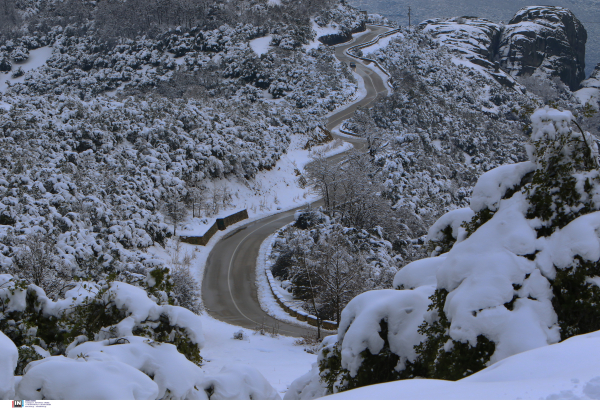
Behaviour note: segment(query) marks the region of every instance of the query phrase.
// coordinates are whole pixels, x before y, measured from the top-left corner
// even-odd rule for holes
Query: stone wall
[[[225,230],[227,227],[232,225],[243,220],[248,219],[248,214],[246,208],[244,210],[226,217],[217,219],[215,223],[211,227],[203,236],[180,236],[180,242],[182,242],[194,245],[200,245],[205,246],[216,232],[220,230]]]

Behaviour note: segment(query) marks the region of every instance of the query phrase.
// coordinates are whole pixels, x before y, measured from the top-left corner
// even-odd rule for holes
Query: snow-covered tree
[[[433,257],[411,263],[397,273],[394,282],[395,291],[368,292],[354,298],[343,312],[337,341],[328,340],[319,357],[319,368],[291,386],[290,397],[336,392],[380,381],[420,377],[455,380],[465,377],[509,356],[584,333],[600,330],[600,314],[597,305],[600,300],[600,236],[597,232],[600,212],[600,180],[597,139],[589,133],[580,131],[571,112],[544,107],[532,115],[532,133],[526,148],[529,161],[500,167],[481,175],[474,189],[469,209],[453,211],[440,219],[429,231]],[[366,375],[377,371],[377,376]]]

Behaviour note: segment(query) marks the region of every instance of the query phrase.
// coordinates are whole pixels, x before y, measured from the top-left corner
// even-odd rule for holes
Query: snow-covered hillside
[[[18,26],[3,24],[0,30],[0,148],[0,317],[1,343],[0,373],[2,398],[41,399],[167,398],[252,399],[279,398],[295,376],[308,367],[309,354],[293,340],[248,332],[232,337],[239,329],[203,316],[198,283],[208,251],[177,243],[180,234],[202,234],[215,217],[244,208],[254,217],[305,203],[310,193],[297,185],[297,176],[311,153],[323,148],[328,155],[350,147],[336,141],[322,128],[326,115],[358,96],[361,92],[350,70],[334,58],[333,49],[313,44],[324,29],[336,28],[331,34],[347,35],[365,25],[365,16],[333,0],[313,5],[298,19],[297,5],[283,1],[201,2],[207,8],[193,9],[184,18],[179,4],[155,20],[153,5],[135,1],[94,4],[45,0],[9,7]],[[259,350],[277,355],[276,359],[243,358]],[[145,11],[148,25],[139,25],[137,8]],[[276,363],[286,356],[291,362],[289,368]],[[35,17],[36,29],[26,25]],[[121,376],[107,375],[117,369]]]

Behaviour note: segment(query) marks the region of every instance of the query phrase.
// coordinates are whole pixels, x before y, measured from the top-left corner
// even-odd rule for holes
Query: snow
[[[334,400],[495,400],[584,399],[600,399],[600,355],[597,351],[600,346],[600,331],[573,337],[561,343],[531,350],[505,359],[477,373],[456,382],[448,381],[418,379],[399,381],[365,387],[329,396],[324,399]]]
[[[60,356],[55,356],[32,362],[28,365],[25,373],[16,390],[16,398],[22,400],[96,400],[113,399],[118,400],[155,399],[158,394],[158,386],[148,376],[126,364],[116,361],[87,361],[83,358],[76,360]]]
[[[342,313],[338,333],[338,344],[341,344],[342,367],[349,370],[351,376],[355,376],[362,362],[361,353],[367,349],[373,354],[378,354],[384,346],[384,341],[379,334],[381,320],[387,320],[389,333],[393,333],[388,339],[391,352],[402,357],[397,366],[404,367],[406,361],[414,361],[416,354],[414,347],[422,341],[424,336],[418,333],[418,328],[422,323],[429,304],[429,298],[434,292],[435,286],[423,286],[413,290],[400,291],[391,289],[371,291],[360,294],[350,301]]]
[[[249,45],[254,52],[258,55],[261,56],[269,51],[272,38],[272,34],[267,36],[257,38],[250,41]]]
[[[277,392],[256,369],[247,365],[229,365],[222,368],[218,373],[208,377],[200,383],[198,388],[202,390],[212,389],[211,400],[280,400],[281,398]]]
[[[497,209],[501,198],[507,190],[513,188],[520,183],[524,175],[535,170],[536,166],[531,162],[523,162],[515,164],[500,166],[480,176],[473,190],[470,207],[473,211],[478,212],[486,208],[488,208],[493,211]]]
[[[207,376],[213,376],[218,374],[224,366],[235,364],[254,368],[259,371],[281,396],[285,394],[292,381],[309,370],[316,357],[304,351],[303,346],[294,345],[297,339],[284,336],[273,337],[254,333],[250,330],[242,329],[244,333],[244,340],[233,339],[233,334],[241,328],[217,320],[207,315],[202,315],[202,320],[206,338],[205,348],[201,351],[205,364],[201,367]]]
[[[455,244],[438,270],[437,275],[438,288],[450,291],[443,309],[451,323],[450,334],[454,340],[476,344],[478,335],[482,334],[496,343],[496,349],[490,361],[495,362],[514,354],[559,341],[559,335],[555,315],[551,303],[552,293],[546,279],[538,279],[540,275],[533,262],[519,255],[534,253],[536,248],[536,233],[525,218],[527,203],[523,194],[519,192],[510,199],[501,201],[498,211],[491,220],[481,226],[465,241]],[[522,292],[512,311],[507,309],[504,304],[511,301],[515,293],[513,284],[523,285]],[[528,300],[526,292],[537,292]],[[531,287],[524,285],[527,277]]]
[[[27,73],[45,65],[47,61],[52,55],[53,51],[52,47],[48,46],[29,51],[29,58],[25,61],[21,63],[13,63],[13,67],[11,71],[6,73],[0,73],[0,92],[2,93],[6,92],[8,86],[5,81],[10,81],[11,84],[24,82]],[[18,78],[13,78],[12,74],[20,68],[26,73]]]
[[[202,324],[199,316],[187,309],[180,307],[167,305],[161,306],[157,304],[149,298],[145,290],[122,282],[113,282],[104,298],[112,300],[118,309],[125,311],[128,316],[116,326],[119,331],[119,336],[132,336],[132,329],[138,326],[147,320],[156,321],[162,316],[168,317],[170,325],[183,328],[190,339],[190,340],[201,348],[204,346],[204,336],[202,330]]]
[[[14,372],[17,366],[18,358],[18,350],[14,343],[2,332],[0,330],[0,399],[5,400],[12,400],[14,397],[15,388],[14,379]]]
[[[437,271],[442,263],[445,261],[446,255],[441,255],[436,257],[426,258],[412,262],[401,269],[395,276],[393,283],[393,287],[396,288],[402,287],[405,289],[412,289],[423,286],[435,286],[437,283]]]
[[[600,212],[593,213],[581,216],[574,220],[562,229],[555,232],[548,238],[540,238],[536,248],[541,252],[536,256],[536,261],[540,269],[545,276],[550,279],[554,279],[556,275],[555,267],[560,268],[565,268],[572,266],[574,257],[579,255],[583,260],[597,262],[600,258],[600,241],[598,231],[600,228]]]
[[[254,367],[241,365],[224,366],[218,374],[206,376],[201,368],[192,363],[179,353],[174,345],[155,342],[144,338],[131,336],[118,339],[125,344],[115,344],[109,340],[101,342],[86,342],[69,351],[68,358],[83,359],[87,361],[118,362],[124,363],[150,376],[157,385],[159,399],[207,399],[206,390],[212,387],[215,391],[209,398],[214,399],[281,399],[276,391]]]
[[[450,225],[452,232],[452,237],[457,240],[462,223],[466,222],[470,222],[476,212],[469,208],[464,208],[451,211],[440,217],[430,228],[428,232],[427,239],[429,241],[437,241],[444,238],[442,231]]]
[[[597,105],[600,100],[600,87],[585,87],[573,93],[579,100],[582,105],[589,104],[593,106],[599,106]]]
[[[76,360],[83,359],[87,361],[112,362],[118,362],[126,364],[142,372],[151,377],[158,387],[158,398],[183,399],[191,396],[187,394],[192,392],[196,383],[202,376],[201,369],[179,353],[174,345],[156,342],[141,337],[129,336],[119,339],[120,344],[115,344],[115,339],[98,342],[86,342],[70,350],[67,357]]]

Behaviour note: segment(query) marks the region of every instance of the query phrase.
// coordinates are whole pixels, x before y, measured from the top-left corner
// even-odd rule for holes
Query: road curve
[[[269,330],[275,329],[279,334],[297,337],[315,334],[316,330],[280,321],[272,317],[261,309],[258,299],[255,278],[256,262],[262,242],[272,233],[293,221],[294,214],[299,208],[280,213],[252,222],[232,231],[217,243],[209,255],[205,268],[202,289],[202,299],[207,312],[216,319],[241,327],[252,329],[263,326]],[[378,74],[358,60],[346,55],[345,51],[352,46],[370,41],[378,35],[390,30],[388,27],[368,26],[371,31],[357,39],[336,47],[336,58],[345,63],[356,62],[357,72],[363,77],[367,93],[366,97],[350,105],[343,110],[329,117],[327,127],[331,131],[352,115],[358,107],[371,105],[381,95],[386,95],[387,91],[382,79]],[[364,142],[358,139],[341,138],[353,144],[355,148],[364,148]],[[345,153],[331,157],[331,160],[339,160]],[[322,205],[322,199],[314,204]]]

